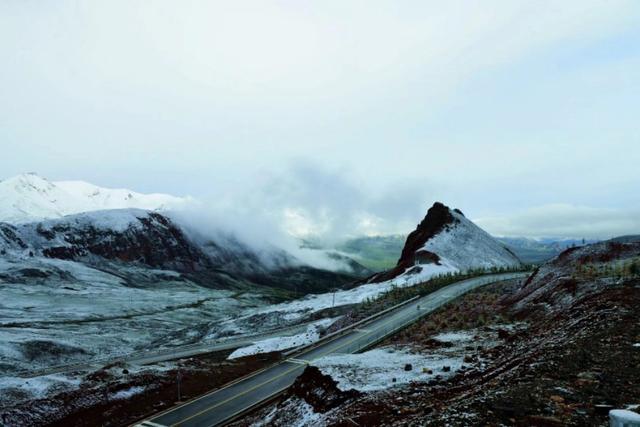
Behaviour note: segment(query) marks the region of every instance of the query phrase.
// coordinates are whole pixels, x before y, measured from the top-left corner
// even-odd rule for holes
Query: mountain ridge
[[[50,181],[34,173],[26,173],[0,181],[0,221],[15,224],[62,217],[67,215],[100,210],[135,208],[162,211],[171,208],[183,206],[194,201],[189,197],[178,197],[167,194],[157,193],[145,194],[126,189],[114,189],[101,187],[82,181]]]
[[[521,265],[519,258],[510,250],[468,219],[464,215],[459,209],[452,209],[440,202],[435,202],[424,218],[408,236],[399,259],[395,267],[373,277],[371,281],[380,282],[392,279],[407,272],[415,266],[421,264],[445,265],[461,271],[477,268],[510,267]]]
[[[38,257],[71,261],[123,275],[136,272],[158,269],[177,272],[190,280],[203,286],[225,289],[238,287],[237,284],[255,285],[313,293],[348,284],[371,272],[360,266],[363,270],[358,270],[355,261],[345,262],[348,269],[333,271],[325,270],[306,265],[294,256],[274,246],[267,254],[259,252],[231,236],[219,236],[196,240],[186,227],[160,212],[137,209],[116,209],[79,213],[58,218],[19,224],[0,223],[0,254],[5,258],[25,262]]]

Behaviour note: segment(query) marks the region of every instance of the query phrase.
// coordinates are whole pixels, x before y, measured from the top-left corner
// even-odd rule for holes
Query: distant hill
[[[624,235],[626,236],[621,236],[610,239],[609,241],[613,242],[622,243],[629,243],[640,242],[640,235]]]
[[[539,264],[548,261],[570,247],[582,246],[586,244],[596,243],[597,240],[590,239],[586,240],[580,239],[556,239],[550,238],[536,239],[521,237],[497,237],[496,239],[500,241],[515,253],[523,262],[533,264]]]
[[[347,240],[337,246],[336,249],[354,258],[361,264],[375,271],[381,271],[392,268],[397,262],[405,242],[407,236],[399,235],[389,235],[385,236],[360,237]]]
[[[25,267],[43,263],[47,260],[56,259],[84,265],[104,271],[115,272],[130,284],[153,286],[158,271],[179,276],[204,287],[224,289],[252,289],[265,288],[292,290],[303,293],[320,292],[351,283],[359,277],[368,276],[371,272],[347,257],[337,256],[326,258],[336,263],[335,272],[307,265],[288,252],[274,247],[257,250],[239,241],[231,235],[199,236],[163,213],[138,209],[114,209],[88,212],[28,223],[14,224],[0,222],[0,259]],[[10,282],[15,279],[4,277]],[[4,279],[0,273],[0,283]]]

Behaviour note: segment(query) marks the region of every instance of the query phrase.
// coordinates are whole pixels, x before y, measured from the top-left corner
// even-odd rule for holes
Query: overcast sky
[[[410,231],[436,199],[456,207],[496,235],[601,237],[640,232],[640,1],[540,1],[230,1],[64,1],[0,0],[0,179],[31,170],[52,180],[81,179],[103,186],[195,196],[238,212],[274,215],[294,232],[337,235]]]

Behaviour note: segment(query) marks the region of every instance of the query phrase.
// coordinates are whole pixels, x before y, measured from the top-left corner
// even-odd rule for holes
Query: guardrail
[[[281,354],[286,357],[292,354],[300,353],[316,347],[319,345],[330,341],[334,338],[342,335],[357,327],[367,323],[385,314],[409,303],[421,297],[419,295],[411,298],[393,306],[346,326],[341,329],[328,334],[324,336],[319,340],[315,342],[301,347],[297,347]]]
[[[389,312],[426,296],[422,296],[418,295],[386,309],[325,336],[321,340],[303,347],[299,347],[282,354],[287,358],[294,354],[301,353],[334,340],[345,333],[355,328],[371,321]],[[189,400],[178,406],[179,407],[187,405],[192,401],[226,388],[259,374],[283,362],[278,361],[242,377],[236,379],[216,389]],[[225,425],[237,419],[248,412],[262,406],[276,398],[287,390],[288,386],[275,392],[264,399],[248,407],[222,422],[221,424]],[[423,315],[413,317],[407,321],[396,327],[382,333],[373,340],[357,350],[360,351],[373,345],[388,336],[406,327],[429,313],[433,312],[433,310],[424,310]],[[492,274],[485,282],[478,286],[496,282],[500,280],[509,280],[523,277],[523,272],[519,273],[514,273],[514,277],[496,278],[496,274]],[[154,418],[176,409],[176,407],[172,407],[153,415]],[[137,426],[142,425],[142,420],[146,419],[147,416],[132,424],[132,426]],[[463,291],[455,295],[452,299],[454,299],[468,291]],[[475,278],[470,278],[459,281],[471,280]]]
[[[406,328],[437,309],[438,308],[430,310],[420,310],[421,315],[415,316],[411,315],[407,316],[409,319],[397,326],[391,328],[387,330],[383,330],[376,333],[374,340],[367,343],[358,348],[357,352],[361,352],[374,346],[385,339],[395,334],[401,330]],[[494,283],[500,280],[515,280],[525,277],[520,273],[514,273],[513,276],[497,280],[495,278],[489,279],[476,287],[484,286],[488,284]],[[446,304],[467,292],[458,292],[452,299],[444,304]]]
[[[36,369],[26,369],[15,371],[11,373],[17,376],[26,378],[69,371],[87,369],[96,366],[103,366],[123,362],[132,359],[146,357],[158,357],[169,356],[176,353],[182,353],[191,350],[195,350],[202,349],[202,352],[208,352],[210,347],[237,342],[240,344],[253,338],[259,339],[262,336],[274,334],[313,323],[315,321],[311,321],[276,330],[268,331],[253,336],[233,337],[213,341],[206,343],[202,343],[190,344],[178,347],[152,351],[153,350],[144,350],[125,354],[115,355],[68,364],[57,365]],[[352,329],[411,302],[421,297],[416,296],[358,321],[339,330],[326,335],[320,340],[303,347],[298,347],[282,354],[286,356],[313,348],[321,343],[327,342],[327,339],[339,336]]]
[[[291,355],[305,352],[318,346],[323,345],[336,339],[355,328],[371,321],[385,314],[420,298],[420,296],[416,296],[411,298],[393,306],[358,321],[339,330],[326,335],[318,341],[301,347],[297,347],[287,352],[281,354],[288,359]],[[191,400],[199,399],[207,395],[229,387],[255,376],[273,367],[283,363],[283,361],[277,361],[247,375],[235,379],[218,388],[196,397],[178,406],[183,406],[189,404]],[[227,424],[236,419],[249,410],[252,410],[265,404],[271,401],[285,391],[289,387],[286,387],[254,405],[226,420],[223,424]],[[153,415],[156,417],[177,408],[173,407]],[[134,427],[143,425],[140,420],[130,425]]]
[[[423,298],[431,294],[421,296],[417,296],[382,311],[331,334],[332,339],[328,340],[324,339],[303,348],[297,348],[282,355],[289,356],[293,354],[302,353],[319,345],[323,345],[337,337],[336,335],[350,330],[382,315],[418,299]],[[422,310],[420,316],[407,315],[408,320],[395,327],[375,333],[375,339],[358,348],[356,352],[360,352],[372,347],[381,341],[414,323],[420,319],[436,310],[437,308],[430,310]],[[227,425],[237,420],[249,412],[263,407],[283,394],[289,388],[286,387],[273,393],[261,401],[254,404],[235,414],[231,417],[221,423],[220,425]],[[525,272],[513,273],[510,277],[500,278],[496,278],[494,274],[477,287],[497,282],[501,280],[516,280],[524,277]],[[230,385],[234,384],[272,367],[280,362],[273,364],[247,376],[233,381]],[[451,300],[453,300],[469,291],[461,291],[454,296]],[[462,281],[478,278],[483,276],[477,276]]]

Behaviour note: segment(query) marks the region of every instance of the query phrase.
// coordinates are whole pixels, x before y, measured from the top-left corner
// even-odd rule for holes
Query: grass
[[[413,286],[405,287],[394,287],[373,299],[367,299],[353,308],[354,318],[359,319],[363,318],[417,296],[424,296],[437,291],[451,284],[464,280],[489,274],[504,273],[509,272],[522,271],[522,269],[504,268],[498,269],[494,269],[488,270],[481,269],[469,271],[464,273],[449,273],[436,276],[426,281]]]

